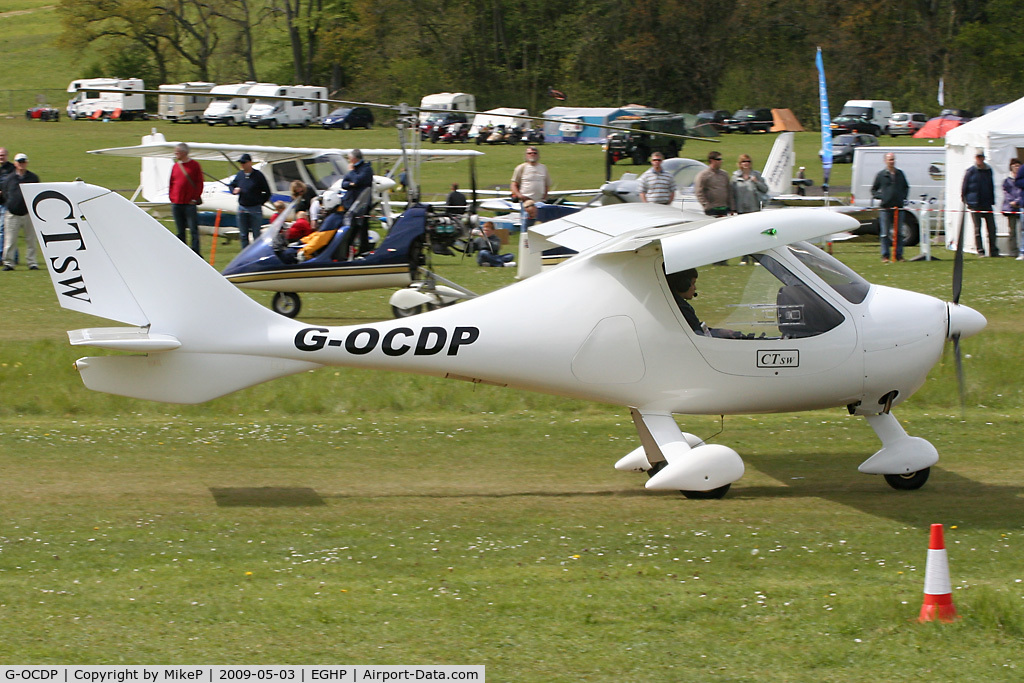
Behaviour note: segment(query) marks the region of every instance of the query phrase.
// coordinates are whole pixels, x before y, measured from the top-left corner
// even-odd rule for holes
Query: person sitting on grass
[[[482,234],[471,241],[471,250],[477,252],[477,262],[479,266],[488,267],[515,267],[514,255],[510,253],[501,254],[501,240],[495,233],[493,221],[486,221],[482,227]]]

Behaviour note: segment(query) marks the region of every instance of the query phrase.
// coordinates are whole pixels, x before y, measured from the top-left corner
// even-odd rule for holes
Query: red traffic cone
[[[947,554],[944,543],[942,524],[932,524],[927,558],[923,604],[920,613],[919,622],[938,620],[945,623],[953,622],[959,618],[952,600],[950,579]]]

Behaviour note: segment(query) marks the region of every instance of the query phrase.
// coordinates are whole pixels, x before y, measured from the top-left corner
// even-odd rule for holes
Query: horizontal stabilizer
[[[195,404],[210,400],[247,387],[281,377],[321,367],[319,363],[233,354],[191,353],[177,351],[144,356],[111,356],[82,358],[75,362],[86,386],[90,389],[135,398],[173,403]]]
[[[87,328],[67,332],[72,346],[86,345],[115,350],[135,352],[143,352],[166,351],[177,349],[181,346],[180,341],[171,335],[161,334],[151,334],[146,328]]]

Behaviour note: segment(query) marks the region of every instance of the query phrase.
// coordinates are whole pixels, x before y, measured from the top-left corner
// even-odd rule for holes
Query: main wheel
[[[707,491],[680,491],[684,496],[689,499],[709,500],[714,499],[720,499],[724,497],[730,489],[731,484],[726,484],[726,485]]]
[[[402,308],[395,306],[391,306],[393,314],[395,318],[403,318],[417,315],[423,312],[423,305],[406,308]]]
[[[301,300],[298,294],[289,292],[276,292],[272,298],[271,307],[275,312],[283,316],[291,318],[295,318],[301,310]]]
[[[886,482],[893,488],[899,490],[916,490],[922,487],[928,480],[930,473],[930,468],[926,468],[909,474],[888,474],[884,475]]]

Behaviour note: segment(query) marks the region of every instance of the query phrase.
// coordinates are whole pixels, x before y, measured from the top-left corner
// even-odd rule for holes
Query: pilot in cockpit
[[[689,269],[683,271],[667,274],[666,278],[675,301],[687,323],[695,333],[704,336],[731,339],[743,339],[748,337],[740,332],[722,328],[710,328],[700,320],[689,301],[697,296],[696,284],[699,272],[695,269]]]

